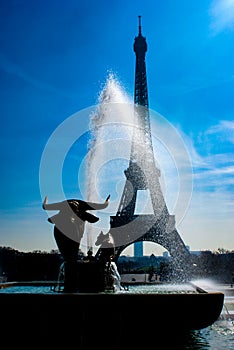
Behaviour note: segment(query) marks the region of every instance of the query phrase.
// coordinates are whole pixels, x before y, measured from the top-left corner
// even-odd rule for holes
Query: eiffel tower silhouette
[[[126,180],[119,206],[116,215],[110,217],[110,232],[114,238],[115,246],[115,261],[117,261],[123,250],[131,244],[145,241],[154,242],[162,246],[168,250],[178,270],[181,270],[189,260],[190,254],[175,227],[175,216],[169,214],[161,189],[159,179],[160,175],[160,171],[156,166],[154,156],[151,133],[147,83],[145,56],[147,49],[146,38],[142,36],[141,19],[139,15],[139,31],[137,36],[134,41],[134,50],[136,57],[135,77],[134,108],[135,118],[138,118],[133,132],[129,165],[125,171]],[[148,190],[152,204],[153,214],[144,214],[136,215],[135,212],[138,191]],[[98,256],[102,248],[99,248],[97,255]]]

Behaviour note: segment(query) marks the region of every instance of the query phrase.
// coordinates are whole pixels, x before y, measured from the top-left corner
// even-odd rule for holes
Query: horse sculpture
[[[104,263],[104,264],[112,261],[114,257],[115,253],[115,246],[113,237],[109,232],[105,234],[104,234],[102,230],[98,236],[96,241],[95,244],[97,246],[101,245],[97,252],[95,257],[99,262]]]

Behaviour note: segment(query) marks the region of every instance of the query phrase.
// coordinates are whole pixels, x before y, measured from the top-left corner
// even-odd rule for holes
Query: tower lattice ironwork
[[[135,77],[134,108],[135,118],[137,118],[133,132],[129,165],[125,171],[126,180],[116,215],[110,217],[110,230],[115,242],[115,260],[117,261],[119,256],[126,247],[133,243],[147,241],[156,243],[168,250],[178,268],[183,267],[188,260],[190,254],[179,234],[175,226],[175,216],[169,214],[163,195],[160,184],[160,171],[157,167],[155,161],[151,133],[147,83],[146,67],[145,58],[147,47],[146,38],[142,36],[141,17],[139,15],[139,32],[134,41],[134,51],[136,56]],[[135,214],[137,193],[142,190],[148,190],[153,210],[153,214]]]

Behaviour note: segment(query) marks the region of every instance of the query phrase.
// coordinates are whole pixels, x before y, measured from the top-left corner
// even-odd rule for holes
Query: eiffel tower
[[[159,179],[160,175],[160,171],[156,166],[154,156],[151,133],[147,83],[145,56],[147,49],[146,38],[142,36],[141,19],[139,15],[139,31],[134,43],[134,51],[136,56],[135,77],[134,106],[134,117],[138,119],[135,125],[133,132],[129,165],[125,171],[126,180],[119,206],[116,215],[110,217],[110,230],[115,242],[115,260],[117,263],[118,258],[124,249],[133,243],[147,241],[156,243],[168,250],[177,269],[181,270],[189,260],[190,254],[175,227],[175,216],[169,214],[161,189]],[[148,190],[150,197],[153,210],[153,214],[144,214],[136,215],[135,212],[138,191]]]

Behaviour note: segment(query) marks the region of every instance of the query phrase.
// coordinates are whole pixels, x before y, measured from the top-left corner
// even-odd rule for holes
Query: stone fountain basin
[[[105,337],[110,337],[113,332],[118,335],[118,339],[125,339],[138,333],[145,334],[160,334],[166,330],[172,330],[178,332],[203,329],[213,324],[220,316],[224,301],[224,294],[220,292],[174,293],[138,294],[126,291],[115,293],[46,293],[42,294],[32,293],[0,293],[1,327],[1,333],[7,335],[11,339],[13,334],[18,346],[21,341],[23,345],[29,336],[43,343],[58,341],[58,337],[80,343],[89,342],[103,333]]]

